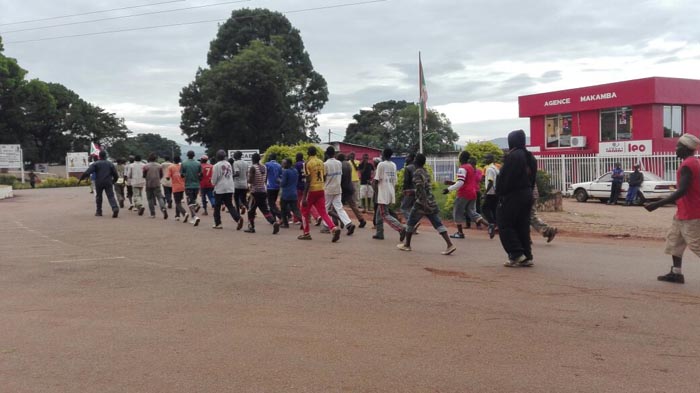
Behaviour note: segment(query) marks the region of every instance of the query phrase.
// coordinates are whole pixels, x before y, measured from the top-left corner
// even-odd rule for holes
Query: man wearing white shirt
[[[377,190],[376,197],[377,201],[376,224],[376,233],[372,238],[382,240],[384,239],[383,223],[385,220],[390,227],[400,233],[400,242],[404,240],[406,233],[405,227],[395,218],[390,214],[389,205],[395,203],[395,187],[397,179],[396,172],[397,172],[396,165],[390,159],[393,154],[392,148],[385,148],[382,154],[382,161],[377,166],[375,173],[374,183]]]
[[[355,226],[346,212],[343,207],[342,200],[342,189],[341,185],[342,171],[342,163],[335,158],[335,151],[334,147],[330,146],[326,149],[326,154],[328,158],[324,164],[325,174],[325,194],[326,210],[330,212],[332,207],[347,230],[347,235],[353,235]]]

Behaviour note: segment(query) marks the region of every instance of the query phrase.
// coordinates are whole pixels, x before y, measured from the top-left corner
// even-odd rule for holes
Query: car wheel
[[[574,194],[575,199],[579,202],[586,202],[588,198],[587,192],[583,189],[578,189]]]

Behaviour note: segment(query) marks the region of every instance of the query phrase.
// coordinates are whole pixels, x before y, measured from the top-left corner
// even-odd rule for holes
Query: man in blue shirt
[[[269,158],[265,165],[267,172],[267,179],[266,183],[268,204],[270,212],[274,218],[279,219],[282,217],[280,210],[277,205],[277,201],[280,190],[280,181],[282,169],[281,165],[276,160],[277,156],[276,153],[270,153]]]
[[[281,190],[281,226],[284,228],[289,228],[289,221],[288,221],[290,213],[293,213],[295,217],[302,217],[298,207],[297,189],[298,179],[298,173],[296,169],[292,167],[291,159],[285,159],[282,161]]]
[[[618,198],[621,191],[621,187],[624,180],[624,170],[621,169],[621,165],[619,162],[615,162],[612,174],[612,184],[610,197],[607,203],[608,205],[617,204]]]

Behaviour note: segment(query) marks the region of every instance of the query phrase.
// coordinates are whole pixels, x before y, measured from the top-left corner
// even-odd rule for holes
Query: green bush
[[[396,196],[396,202],[395,207],[400,207],[403,196],[403,185],[404,179],[405,167],[398,171],[397,176],[397,183],[395,188]],[[425,164],[425,168],[428,172],[430,176],[430,179],[433,179],[433,168],[429,164]],[[433,182],[432,183],[433,193],[439,185]]]
[[[0,174],[0,185],[13,185],[18,180],[16,176],[8,174]]]
[[[502,149],[492,142],[470,142],[465,146],[464,150],[470,153],[470,157],[477,159],[477,166],[481,168],[485,166],[484,159],[485,155],[490,153],[494,156],[495,162],[501,162],[504,154]]]
[[[73,187],[78,186],[78,179],[73,177],[69,177],[68,179],[62,178],[50,178],[43,180],[35,186],[38,188],[52,188],[69,187]],[[90,184],[88,182],[84,184]]]
[[[536,176],[536,185],[539,195],[538,201],[542,202],[548,200],[552,195],[551,176],[546,172],[542,170],[538,170]]]
[[[28,182],[24,183],[22,183],[19,181],[14,181],[16,182],[12,184],[12,188],[15,190],[27,189],[31,188],[30,184]]]
[[[268,158],[271,153],[276,153],[277,157],[276,161],[280,163],[283,159],[288,158],[294,163],[296,154],[301,152],[304,156],[305,161],[308,157],[307,151],[310,146],[316,146],[318,150],[317,156],[321,159],[323,158],[323,151],[316,144],[312,143],[299,143],[295,145],[272,145],[265,151],[261,161],[264,163],[268,161]]]

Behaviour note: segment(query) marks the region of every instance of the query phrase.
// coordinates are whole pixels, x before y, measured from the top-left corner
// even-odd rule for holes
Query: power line
[[[92,36],[126,32],[157,29],[162,28],[182,26],[216,22],[223,22],[229,19],[213,19],[211,20],[207,20],[160,25],[135,28],[122,29],[88,33],[76,34],[25,40],[4,42],[5,45],[54,40],[69,38]],[[385,2],[389,0],[373,0],[361,2],[348,3],[294,10],[280,12],[283,14],[297,13],[339,8],[363,5]],[[235,19],[248,19],[251,17],[243,17]]]
[[[137,14],[119,16],[96,19],[84,21],[71,22],[67,23],[22,29],[0,32],[0,34],[4,34],[21,32],[46,29],[67,26],[91,23],[110,20],[122,19],[135,17],[149,15],[168,13],[186,10],[198,9],[217,6],[239,3],[248,2],[253,0],[237,0],[235,1],[230,1],[219,3],[188,7],[166,10],[155,11]]]
[[[4,23],[0,23],[0,26],[14,25],[19,24],[51,20],[73,17],[78,16],[89,15],[108,12],[131,9],[139,8],[157,5],[167,4],[187,1],[185,0],[171,0],[167,1],[133,6],[117,8],[105,10],[94,11],[82,13],[68,15],[49,17],[45,18],[28,20],[13,22]]]

